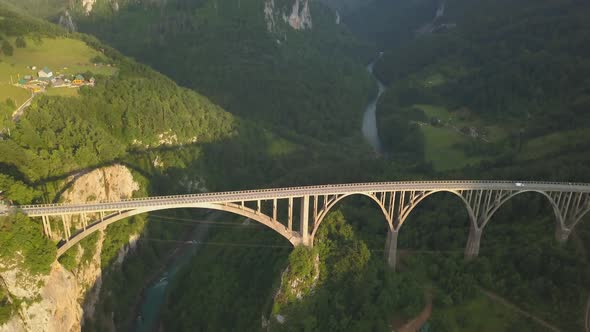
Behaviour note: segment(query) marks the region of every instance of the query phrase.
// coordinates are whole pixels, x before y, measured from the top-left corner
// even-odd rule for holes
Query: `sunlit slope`
[[[0,69],[3,95],[18,102],[27,96],[17,94],[23,89],[8,85],[11,75],[13,80],[26,75],[35,75],[34,65],[37,71],[46,66],[55,73],[72,74],[82,73],[96,76],[96,85],[80,87],[79,98],[63,98],[54,96],[71,95],[67,93],[57,93],[58,88],[49,88],[48,94],[39,93],[17,122],[7,117],[2,125],[2,139],[0,143],[0,161],[2,176],[2,187],[7,188],[14,183],[29,183],[20,190],[15,190],[14,199],[21,203],[40,198],[41,192],[34,190],[37,185],[32,183],[48,177],[59,177],[74,171],[100,165],[122,157],[133,150],[185,144],[212,142],[230,136],[236,126],[233,117],[202,96],[192,91],[178,87],[174,82],[146,67],[129,60],[110,48],[88,36],[78,34],[70,35],[53,25],[35,20],[0,7],[0,16],[4,17],[4,39],[10,41],[20,38],[26,40],[26,47],[14,48],[13,55],[1,54]],[[31,196],[21,194],[31,189]],[[4,194],[11,198],[9,191]]]

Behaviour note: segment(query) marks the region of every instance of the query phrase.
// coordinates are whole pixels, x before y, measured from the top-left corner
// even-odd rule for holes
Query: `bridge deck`
[[[310,186],[222,192],[184,195],[162,196],[129,199],[116,201],[69,204],[59,204],[25,205],[16,207],[29,216],[65,215],[83,213],[93,213],[109,211],[122,211],[147,207],[163,207],[189,203],[193,204],[204,203],[227,203],[234,202],[293,198],[308,195],[327,195],[361,193],[401,191],[478,190],[535,191],[554,192],[590,192],[590,185],[583,183],[535,182],[495,181],[411,181],[409,182],[396,182],[362,183]]]

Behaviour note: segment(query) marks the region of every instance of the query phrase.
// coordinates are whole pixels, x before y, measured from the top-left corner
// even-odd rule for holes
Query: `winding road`
[[[23,113],[25,109],[31,105],[32,101],[34,98],[35,94],[32,94],[30,98],[25,101],[12,115],[12,117],[13,121],[17,121]]]

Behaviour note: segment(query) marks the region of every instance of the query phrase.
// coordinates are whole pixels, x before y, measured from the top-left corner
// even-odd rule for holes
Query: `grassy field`
[[[269,132],[265,132],[265,138],[268,143],[267,152],[268,156],[273,157],[279,157],[288,155],[292,153],[297,150],[299,146],[291,141],[279,136]]]
[[[476,164],[483,160],[485,156],[477,157],[468,157],[459,145],[471,142],[479,142],[479,144],[483,144],[499,142],[508,137],[509,130],[500,126],[486,123],[466,110],[452,112],[444,107],[433,105],[415,104],[414,107],[423,111],[427,118],[440,120],[441,126],[432,126],[428,123],[421,126],[421,130],[425,138],[425,159],[433,164],[434,168],[438,171],[443,171],[460,168],[472,164]],[[474,127],[481,134],[485,133],[485,142],[481,139],[475,139],[462,134],[458,130],[465,127]]]
[[[8,4],[12,10],[39,17],[47,17],[54,16],[60,13],[67,8],[68,0],[41,0],[43,1],[35,0],[0,0],[0,3]],[[17,8],[16,4],[20,5]]]
[[[474,331],[481,332],[512,331],[534,331],[542,332],[547,330],[535,322],[531,321],[513,309],[503,304],[492,300],[481,291],[477,291],[473,298],[462,303],[458,304],[457,303],[447,306],[440,304],[436,297],[442,295],[435,295],[432,311],[431,320],[438,319],[444,321],[447,328],[443,331],[466,332],[470,332]],[[425,257],[415,256],[406,256],[406,258],[400,260],[400,271],[407,270],[412,272],[412,277],[419,281],[427,292],[431,294],[437,294],[437,290],[441,290],[437,284],[436,280],[431,279],[428,274],[429,262],[430,258],[422,259]],[[430,331],[438,331],[431,328]]]
[[[31,97],[31,93],[28,90],[5,83],[0,83],[0,101],[4,101],[8,99],[12,99],[15,103],[17,107],[18,107],[28,99]]]
[[[528,327],[530,331],[547,331],[544,327],[530,321],[526,318],[506,307],[492,301],[484,295],[480,293],[474,299],[463,304],[442,309],[434,307],[435,315],[444,316],[449,325],[449,330],[454,331],[472,331],[485,332],[508,331],[517,331],[521,328]]]
[[[469,139],[459,133],[447,128],[435,127],[425,125],[420,127],[425,138],[425,159],[433,164],[433,167],[438,171],[442,171],[460,168],[470,164],[477,164],[481,159],[479,158],[467,157],[461,148],[455,146],[456,144],[464,142]]]
[[[441,85],[445,83],[446,81],[445,77],[441,74],[440,73],[436,73],[426,77],[423,81],[424,88],[425,87],[433,87]]]
[[[453,126],[458,128],[467,127],[474,127],[479,129],[483,129],[487,132],[486,137],[490,142],[498,141],[507,137],[508,133],[507,129],[494,124],[486,123],[470,112],[465,110],[454,112],[450,111],[444,107],[435,105],[417,104],[412,106],[419,109],[420,109],[430,118],[438,118],[444,125]]]
[[[443,123],[445,123],[453,120],[453,114],[444,107],[440,106],[433,105],[419,104],[415,104],[417,105],[413,105],[413,107],[420,109],[425,113],[427,117],[432,117],[440,119]]]
[[[27,48],[14,48],[14,52],[13,56],[0,55],[0,100],[4,100],[8,98],[12,98],[18,106],[31,95],[23,89],[12,86],[10,82],[15,82],[27,74],[37,78],[37,72],[46,66],[53,71],[54,75],[61,74],[72,75],[89,71],[95,74],[112,75],[116,72],[116,68],[110,67],[104,65],[96,66],[90,61],[101,53],[91,48],[81,41],[67,38],[57,38],[55,39],[44,39],[40,42],[36,42],[30,39],[26,40],[27,44]],[[60,92],[54,91],[58,94],[65,93],[71,96],[71,92]],[[29,68],[33,66],[37,67],[36,71]],[[10,41],[14,46],[14,40]]]
[[[535,138],[525,142],[523,145],[522,150],[518,157],[521,160],[527,160],[540,158],[560,151],[565,147],[575,147],[581,144],[587,144],[590,140],[590,132],[586,129],[579,129],[575,130],[555,133]]]
[[[50,96],[58,96],[69,97],[78,96],[79,88],[48,88],[50,89],[46,90],[45,95]]]

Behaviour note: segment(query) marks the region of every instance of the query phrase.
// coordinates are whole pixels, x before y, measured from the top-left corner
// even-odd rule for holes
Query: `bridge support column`
[[[51,239],[52,235],[51,227],[48,216],[42,216],[42,219],[45,236]]]
[[[300,225],[300,230],[302,237],[302,244],[306,246],[311,246],[308,227],[309,225],[309,196],[303,196],[301,202]]]
[[[47,229],[45,216],[41,216],[42,219],[43,233],[45,236],[49,237],[49,235]]]
[[[482,235],[483,229],[476,226],[475,224],[471,223],[469,235],[466,247],[464,256],[466,260],[471,260],[477,257],[479,253],[481,237]]]
[[[571,229],[568,229],[563,226],[559,223],[557,223],[555,231],[555,237],[557,241],[561,244],[565,244],[567,241],[571,232]]]
[[[66,241],[69,241],[69,239],[71,236],[70,224],[65,215],[62,215],[61,217],[64,230],[64,236]]]
[[[399,229],[397,230],[390,228],[388,232],[387,237],[385,248],[385,258],[388,265],[391,269],[395,271],[396,267],[397,259],[397,245],[398,239]]]
[[[293,216],[293,199],[294,198],[290,197],[288,199],[288,230],[290,231],[292,230]]]

